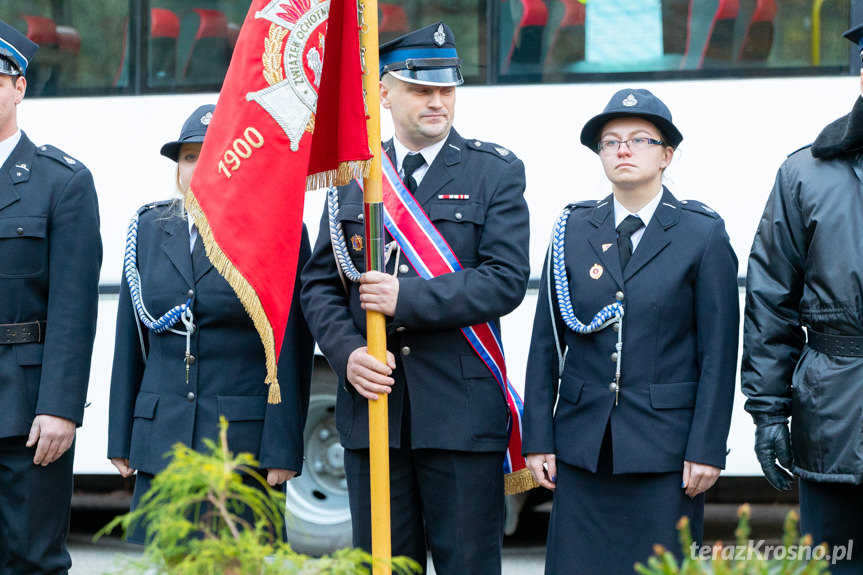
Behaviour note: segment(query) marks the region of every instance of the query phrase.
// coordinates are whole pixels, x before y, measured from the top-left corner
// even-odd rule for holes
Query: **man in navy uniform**
[[[860,321],[863,295],[863,76],[861,72],[860,93],[850,113],[825,127],[812,144],[792,153],[780,167],[754,240],[748,264],[741,385],[748,398],[745,407],[756,423],[755,452],[767,479],[778,490],[790,489],[792,477],[785,468],[798,477],[802,532],[812,534],[815,545],[825,540],[833,552],[831,574],[863,574],[863,356],[863,328]],[[863,52],[863,23],[843,34]]]
[[[80,162],[52,146],[35,146],[17,126],[17,108],[26,93],[26,69],[38,46],[5,22],[0,21],[0,240],[0,442],[0,575],[66,574],[71,564],[65,541],[69,525],[75,431],[82,422],[96,322],[99,272],[102,258],[97,199],[91,174]]]
[[[393,555],[406,555],[426,565],[426,535],[437,574],[500,574],[504,511],[503,461],[507,442],[508,408],[499,385],[460,329],[492,321],[514,310],[524,297],[529,273],[529,217],[523,194],[525,186],[524,165],[506,148],[478,140],[462,138],[452,127],[456,86],[463,82],[452,31],[440,21],[380,46],[381,104],[392,113],[396,137],[383,144],[385,157],[459,260],[462,269],[426,280],[409,264],[403,246],[390,245],[387,273],[367,271],[358,283],[343,285],[339,272],[354,266],[364,271],[363,194],[356,183],[338,189],[333,237],[325,210],[315,249],[303,272],[302,304],[311,330],[339,378],[336,420],[343,444],[355,545],[371,551],[368,415],[368,401],[389,393],[389,424]],[[384,365],[367,353],[365,310],[381,311],[387,317],[388,361]],[[339,266],[334,260],[331,236],[346,256],[349,265]]]

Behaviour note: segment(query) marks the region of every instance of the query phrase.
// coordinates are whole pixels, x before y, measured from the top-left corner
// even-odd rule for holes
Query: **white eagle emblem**
[[[272,21],[262,57],[264,68],[263,72],[269,86],[259,91],[247,93],[246,100],[255,102],[265,109],[284,131],[289,138],[291,151],[297,151],[304,133],[314,130],[314,115],[316,108],[324,57],[324,41],[331,0],[273,0],[255,14],[255,18]]]

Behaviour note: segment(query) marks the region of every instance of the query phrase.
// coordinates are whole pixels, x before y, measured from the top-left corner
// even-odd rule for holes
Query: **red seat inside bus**
[[[212,9],[195,8],[185,13],[183,17],[184,21],[182,29],[187,30],[186,21],[193,32],[183,70],[182,77],[189,79],[208,79],[221,81],[225,76],[231,56],[231,48],[228,37],[228,20],[224,13],[218,10]]]
[[[173,81],[176,72],[177,50],[177,44],[180,28],[180,19],[173,11],[161,8],[152,8],[150,12],[150,31],[148,60],[149,58],[149,76],[151,80],[166,80]]]
[[[547,6],[543,0],[502,0],[504,5],[502,9],[504,14],[508,11],[512,14],[513,27],[508,55],[505,60],[504,70],[509,70],[511,64],[538,64],[542,63],[543,36],[549,15]],[[502,20],[507,20],[506,16],[502,16]],[[502,29],[501,38],[505,38]],[[530,71],[537,72],[538,68]]]
[[[738,55],[739,61],[754,62],[765,62],[770,54],[774,37],[774,21],[778,11],[776,0],[757,0],[755,9],[749,21],[744,34]]]
[[[547,70],[555,70],[566,64],[583,60],[585,56],[585,30],[586,8],[582,0],[550,0],[547,4],[549,16],[545,35],[550,36],[545,53],[544,65]]]

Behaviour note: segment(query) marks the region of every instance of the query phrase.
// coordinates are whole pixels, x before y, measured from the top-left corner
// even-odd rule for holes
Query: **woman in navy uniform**
[[[0,232],[0,387],[0,575],[65,574],[72,564],[65,542],[69,527],[75,432],[83,419],[98,306],[98,284],[102,255],[97,197],[91,173],[80,161],[49,145],[36,146],[17,125],[17,107],[25,97],[27,67],[38,46],[13,27],[0,20]]]
[[[281,485],[301,471],[303,456],[303,431],[309,398],[313,343],[299,307],[299,281],[296,286],[279,363],[282,403],[275,405],[267,403],[265,356],[259,336],[236,294],[208,259],[199,236],[178,198],[145,206],[138,211],[137,258],[130,259],[129,241],[119,306],[110,399],[109,458],[125,478],[137,472],[133,510],[149,487],[153,476],[170,463],[164,456],[177,441],[202,451],[204,438],[217,439],[220,415],[228,420],[228,445],[233,452],[251,452],[260,463],[262,474],[271,486]],[[179,191],[188,188],[214,106],[200,106],[185,122],[179,140],[164,144],[160,153],[178,163],[177,182]],[[130,282],[147,312],[157,315],[180,305],[182,311],[168,321],[176,320],[170,330],[146,326],[134,307]],[[308,236],[304,228],[297,274],[310,253]],[[143,528],[126,535],[131,542],[144,543]]]
[[[736,259],[720,216],[699,202],[677,200],[662,184],[662,176],[682,138],[667,107],[648,90],[622,90],[614,95],[604,111],[585,124],[580,141],[598,154],[614,193],[602,200],[570,204],[559,219],[542,278],[527,368],[523,449],[535,479],[555,493],[548,538],[546,572],[603,575],[632,572],[635,561],[645,562],[657,542],[674,551],[680,550],[675,525],[681,516],[689,516],[695,541],[700,541],[703,523],[703,492],[713,485],[725,463],[735,379],[739,316]]]

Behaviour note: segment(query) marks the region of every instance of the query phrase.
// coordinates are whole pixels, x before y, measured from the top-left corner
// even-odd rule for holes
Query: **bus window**
[[[109,0],[67,0],[63,1],[35,0],[24,2],[17,0],[0,0],[0,18],[14,26],[41,46],[28,68],[28,97],[107,92],[114,89],[118,70],[123,58],[126,21],[128,17],[128,3]]]
[[[850,26],[851,0],[637,0],[622,2],[615,0],[500,0],[498,15],[498,77],[501,82],[596,80],[598,75],[635,74],[646,79],[727,75],[751,76],[773,71],[774,75],[809,73],[841,74],[848,66],[848,49],[840,34]]]

